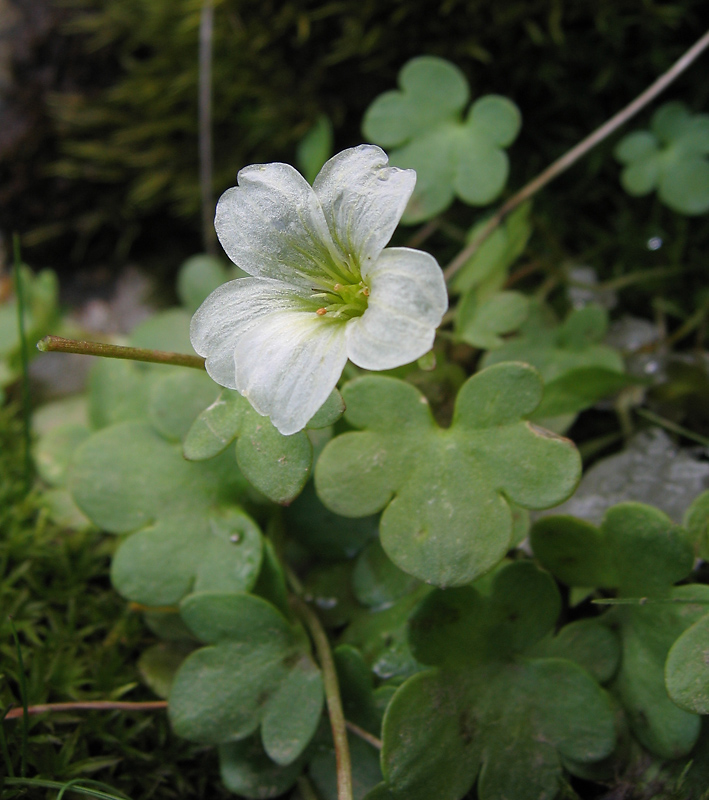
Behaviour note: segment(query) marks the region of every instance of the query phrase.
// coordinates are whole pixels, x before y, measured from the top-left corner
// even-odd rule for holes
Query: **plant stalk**
[[[199,356],[172,352],[116,345],[98,342],[72,340],[56,336],[46,336],[37,343],[37,349],[43,352],[62,352],[96,356],[186,367],[198,369],[205,369],[205,359]]]
[[[342,705],[337,674],[328,638],[317,616],[297,594],[291,595],[293,605],[309,631],[316,650],[322,671],[326,699],[335,749],[338,793],[338,800],[353,800],[353,795],[351,762],[347,732],[347,726]]]
[[[45,713],[79,710],[111,710],[142,711],[159,710],[167,708],[167,701],[128,702],[124,701],[77,701],[61,703],[41,704],[27,707],[26,711],[27,715],[37,715]],[[25,712],[24,708],[13,708],[7,712],[5,719],[14,719],[22,717]]]
[[[511,211],[535,194],[643,109],[673,82],[678,76],[690,66],[709,45],[709,30],[661,76],[649,87],[625,107],[557,160],[503,204],[474,239],[456,256],[444,270],[444,276],[448,282],[472,256]]]

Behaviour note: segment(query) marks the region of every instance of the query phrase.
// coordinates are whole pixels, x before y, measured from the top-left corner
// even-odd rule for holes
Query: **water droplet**
[[[229,540],[233,543],[238,544],[241,540],[241,534],[239,533],[235,533],[231,535],[230,534]]]
[[[661,248],[663,244],[662,238],[655,236],[648,239],[647,244],[647,248],[652,251],[655,251]]]
[[[315,604],[320,608],[324,610],[328,610],[332,609],[337,606],[337,598],[331,597],[317,597],[315,600]]]

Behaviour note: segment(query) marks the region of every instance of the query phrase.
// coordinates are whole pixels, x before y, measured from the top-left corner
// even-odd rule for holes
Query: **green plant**
[[[708,591],[693,568],[695,552],[706,549],[706,497],[697,499],[680,526],[655,507],[629,501],[614,506],[598,526],[571,516],[544,516],[531,526],[527,510],[547,509],[572,495],[581,473],[581,456],[573,442],[539,426],[544,420],[561,430],[600,399],[616,395],[620,435],[635,425],[647,380],[628,376],[620,350],[603,343],[609,315],[596,303],[573,309],[564,294],[566,270],[543,264],[544,278],[518,297],[520,308],[501,327],[487,324],[506,301],[535,224],[523,189],[493,215],[474,224],[459,256],[445,271],[460,302],[448,311],[432,353],[425,353],[446,306],[436,294],[442,282],[433,257],[412,248],[383,249],[412,191],[412,174],[389,169],[381,149],[366,146],[346,151],[326,163],[312,190],[284,164],[249,168],[221,206],[217,230],[229,253],[249,271],[229,283],[217,263],[192,259],[178,279],[183,306],[157,315],[133,332],[127,349],[105,344],[103,355],[163,362],[161,366],[120,361],[98,365],[77,421],[44,429],[35,449],[43,476],[62,500],[67,522],[89,537],[92,525],[120,537],[112,551],[112,585],[139,611],[153,635],[138,664],[142,677],[166,702],[175,733],[216,749],[224,785],[244,796],[387,800],[436,797],[527,800],[585,791],[577,779],[603,784],[634,776],[636,784],[658,780],[666,798],[683,788],[698,800],[707,751],[701,722],[706,680],[697,651],[704,640]],[[405,121],[403,138],[480,135],[474,104],[469,130],[453,118],[466,102],[463,90],[445,109],[427,81],[453,82],[455,69],[430,60],[408,67],[401,93],[376,102],[370,120]],[[511,106],[495,99],[509,125],[508,136],[475,144],[489,151],[511,137]],[[98,353],[88,345],[48,340],[41,345]],[[420,171],[441,172],[434,150]],[[445,188],[471,198],[448,173]],[[460,234],[441,217],[436,223],[451,238]],[[598,449],[597,440],[580,435],[579,444]],[[516,548],[529,533],[531,552]],[[387,374],[362,374],[362,363]],[[226,387],[216,388],[203,367]]]

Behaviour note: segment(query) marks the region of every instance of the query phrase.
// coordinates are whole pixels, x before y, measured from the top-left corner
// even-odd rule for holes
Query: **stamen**
[[[316,310],[316,314],[320,316],[324,316],[327,312],[327,309],[323,307],[320,308]]]

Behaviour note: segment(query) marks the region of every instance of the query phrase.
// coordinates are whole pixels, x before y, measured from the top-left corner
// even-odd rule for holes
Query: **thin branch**
[[[383,745],[381,740],[361,727],[346,719],[346,728],[357,736],[365,741],[378,750],[381,750]]]
[[[217,254],[216,237],[213,223],[214,215],[213,182],[212,112],[212,60],[214,17],[213,0],[203,0],[200,20],[199,49],[199,156],[203,241],[206,252],[213,256]]]
[[[205,369],[205,359],[200,356],[148,349],[122,346],[97,342],[71,340],[56,336],[46,336],[37,343],[37,349],[43,352],[62,352],[154,363],[180,366],[199,369]]]
[[[142,711],[159,710],[167,708],[167,701],[128,702],[122,701],[79,701],[62,703],[40,704],[27,707],[27,715],[37,715],[52,712],[58,712],[78,710],[111,710]],[[24,715],[24,708],[12,708],[6,713],[5,720],[20,718]]]
[[[338,800],[353,800],[352,773],[346,722],[342,705],[337,674],[327,635],[315,613],[297,594],[291,594],[291,602],[308,629],[315,647],[323,674],[323,681],[330,720],[336,757]]]
[[[558,159],[501,206],[475,238],[451,261],[443,272],[448,282],[479,248],[482,243],[501,223],[512,210],[531,197],[633,117],[660,94],[684,71],[688,68],[709,45],[709,30],[674,64],[649,87],[627,106]]]
[[[678,435],[682,436],[701,445],[706,448],[709,448],[709,438],[700,435],[670,420],[664,418],[646,409],[640,408],[635,408],[635,413],[639,416],[658,426]]]
[[[406,243],[406,247],[417,248],[421,246],[440,226],[441,222],[440,218],[434,218],[427,223],[415,232]]]
[[[166,709],[168,705],[167,701],[151,701],[139,702],[117,701],[76,701],[60,703],[40,704],[27,707],[27,714],[31,716],[47,713],[71,711],[101,711],[108,710],[141,711],[161,710]],[[382,741],[351,721],[346,720],[345,725],[353,733],[377,749],[382,749]],[[8,720],[21,718],[25,712],[22,707],[10,708],[3,718]]]

